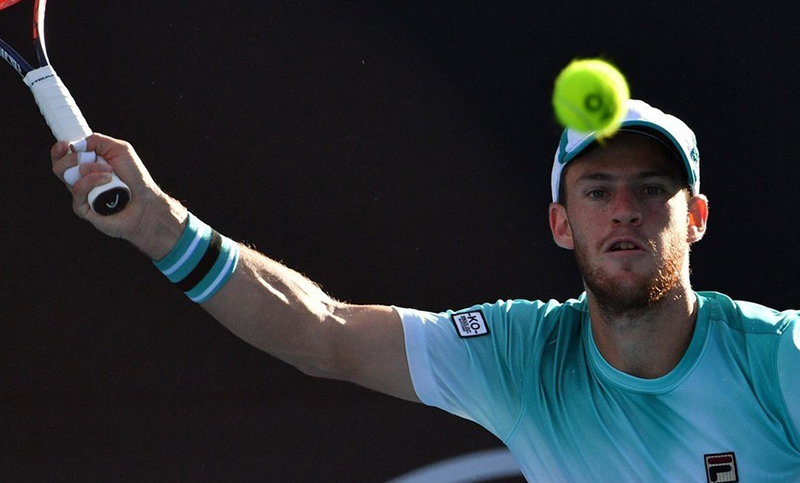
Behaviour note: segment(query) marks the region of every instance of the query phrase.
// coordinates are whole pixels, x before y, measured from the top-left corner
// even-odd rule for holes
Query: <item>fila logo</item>
[[[477,310],[452,315],[452,320],[461,338],[467,338],[485,335],[489,334],[488,326],[484,317],[481,311]]]
[[[730,482],[739,482],[735,456],[734,452],[705,455],[705,464],[708,481],[709,483]]]

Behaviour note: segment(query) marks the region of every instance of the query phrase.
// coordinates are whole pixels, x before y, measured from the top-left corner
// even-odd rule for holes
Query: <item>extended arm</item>
[[[402,325],[398,314],[390,307],[346,304],[333,299],[307,278],[254,250],[241,246],[238,266],[225,285],[201,306],[232,332],[250,344],[291,364],[310,375],[345,380],[408,400],[417,401],[411,382],[406,358]],[[187,219],[187,209],[159,189],[129,144],[96,134],[89,137],[87,149],[95,151],[109,162],[109,166],[95,163],[81,165],[82,178],[70,188],[73,195],[73,210],[108,235],[128,240],[153,260],[160,260],[174,247],[184,230]],[[111,167],[132,189],[132,202],[121,213],[103,218],[91,211],[85,201],[91,188],[107,181]],[[53,171],[61,180],[65,170],[77,163],[76,153],[69,153],[66,144],[60,142],[52,149]]]

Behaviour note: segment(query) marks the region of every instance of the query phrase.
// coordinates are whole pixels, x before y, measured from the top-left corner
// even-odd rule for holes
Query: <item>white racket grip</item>
[[[48,65],[30,71],[24,78],[25,83],[29,86],[36,102],[49,127],[58,141],[67,141],[74,143],[83,140],[91,134],[91,130],[77,105],[69,92],[52,67]],[[103,185],[93,188],[88,195],[88,201],[92,209],[97,213],[107,215],[115,213],[124,208],[130,199],[130,191],[127,185],[118,178],[116,174],[112,173],[112,181]],[[72,185],[79,179],[80,175],[77,166],[65,172],[65,181]],[[106,162],[99,157],[99,161]]]
[[[23,79],[31,90],[42,114],[57,140],[73,142],[81,140],[92,133],[86,121],[71,95],[50,65],[31,70]]]

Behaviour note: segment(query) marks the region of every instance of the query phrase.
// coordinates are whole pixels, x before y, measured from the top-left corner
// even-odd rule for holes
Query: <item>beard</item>
[[[628,278],[634,277],[632,281],[623,281],[598,264],[592,263],[588,246],[576,235],[574,249],[576,262],[587,290],[593,294],[599,307],[608,315],[633,314],[644,311],[665,299],[677,287],[682,284],[684,268],[688,257],[688,251],[685,239],[675,230],[671,230],[665,240],[663,250],[658,250],[657,243],[653,240],[646,241],[654,263],[652,272],[635,274],[631,271]],[[623,271],[630,270],[623,267]]]

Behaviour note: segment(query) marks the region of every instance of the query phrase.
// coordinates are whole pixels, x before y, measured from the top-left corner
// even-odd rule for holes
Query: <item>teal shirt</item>
[[[515,300],[486,304],[455,312],[434,313],[398,308],[403,320],[407,354],[415,391],[423,402],[474,421],[491,431],[507,445],[529,482],[558,482],[609,481],[688,482],[729,481],[758,482],[800,482],[800,332],[797,311],[780,312],[748,302],[734,301],[719,293],[699,292],[697,322],[691,343],[680,363],[668,375],[655,379],[640,379],[617,370],[606,362],[594,344],[585,296],[564,303]]]

